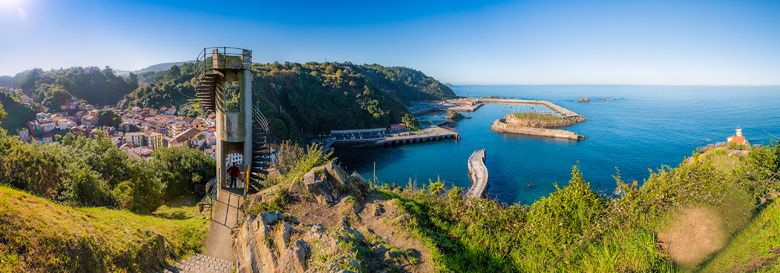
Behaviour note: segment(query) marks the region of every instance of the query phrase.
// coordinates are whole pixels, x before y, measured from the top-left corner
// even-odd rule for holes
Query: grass
[[[5,186],[0,186],[0,272],[142,272],[153,271],[162,267],[169,262],[200,250],[205,238],[208,220],[197,212],[197,206],[187,200],[178,200],[162,207],[151,215],[139,215],[128,211],[94,207],[73,207],[57,204],[45,199]]]
[[[777,260],[780,256],[780,202],[775,201],[769,205],[749,224],[732,239],[731,242],[704,266],[701,272],[780,272],[780,261]]]
[[[562,120],[562,118],[552,114],[539,113],[531,112],[517,112],[512,114],[516,119],[534,121],[547,122],[554,122]]]

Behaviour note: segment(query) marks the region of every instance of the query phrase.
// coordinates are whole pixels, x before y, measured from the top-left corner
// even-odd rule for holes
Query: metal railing
[[[202,50],[196,59],[195,64],[197,74],[214,69],[250,69],[252,62],[251,58],[252,56],[252,51],[246,49],[231,47],[207,47]]]

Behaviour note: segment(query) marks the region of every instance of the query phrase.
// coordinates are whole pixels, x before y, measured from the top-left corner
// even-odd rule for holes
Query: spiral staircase
[[[272,162],[271,158],[272,152],[270,145],[271,133],[268,121],[264,114],[258,108],[253,108],[252,111],[252,155],[250,168],[248,174],[249,182],[248,193],[256,192],[263,187],[262,181],[264,181]],[[216,82],[221,73],[214,71],[201,74],[198,78],[198,84],[196,88],[196,92],[197,100],[205,110],[214,112],[219,102]]]
[[[272,153],[269,140],[270,138],[270,130],[268,121],[261,111],[256,108],[253,108],[252,139],[253,153],[249,175],[249,186],[248,191],[255,191],[262,188],[262,182],[265,178],[272,163],[271,158]]]

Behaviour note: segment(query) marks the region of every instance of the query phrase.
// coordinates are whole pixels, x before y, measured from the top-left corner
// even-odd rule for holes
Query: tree
[[[102,110],[99,112],[97,124],[99,126],[104,126],[117,127],[121,124],[122,120],[120,116],[119,116],[112,110]]]
[[[5,118],[5,117],[7,114],[4,110],[3,104],[1,102],[0,104],[0,121]]]
[[[41,104],[46,107],[52,111],[58,111],[60,107],[70,101],[72,97],[70,93],[63,89],[62,85],[50,84],[42,84],[37,87],[36,90],[37,93],[41,94],[42,98]]]
[[[407,112],[402,118],[401,121],[404,125],[405,124],[410,131],[415,131],[420,130],[419,125],[416,119],[417,118]]]
[[[155,171],[165,186],[165,197],[169,199],[173,198],[186,194],[201,194],[207,182],[215,176],[216,165],[214,160],[208,156],[197,150],[188,148],[162,148],[155,151],[152,155],[153,160],[151,162]]]

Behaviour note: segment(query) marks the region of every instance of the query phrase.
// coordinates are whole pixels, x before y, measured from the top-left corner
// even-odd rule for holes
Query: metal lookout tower
[[[257,188],[262,177],[270,165],[270,147],[268,141],[269,126],[266,119],[261,112],[254,107],[252,84],[253,77],[251,72],[252,60],[252,51],[246,49],[227,47],[204,48],[196,60],[197,77],[196,92],[197,100],[203,108],[216,114],[216,163],[217,184],[220,190],[228,190],[245,194],[253,188]],[[234,164],[241,170],[242,174],[237,181],[230,181],[227,171]]]

